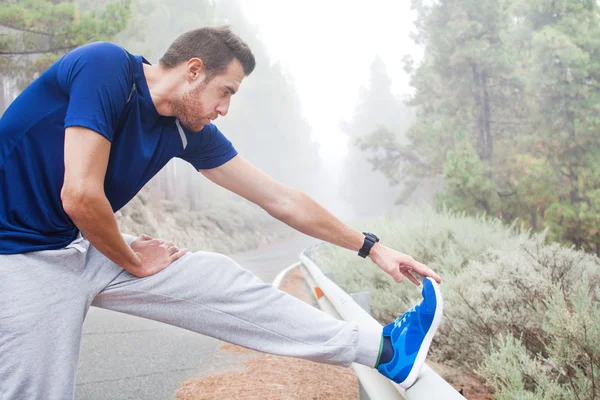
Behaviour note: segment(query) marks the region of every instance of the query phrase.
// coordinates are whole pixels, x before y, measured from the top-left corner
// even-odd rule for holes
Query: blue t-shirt
[[[159,115],[152,101],[143,70],[144,57],[132,55],[119,46],[104,42],[97,42],[80,47],[66,54],[26,88],[12,103],[0,120],[0,254],[13,254],[64,247],[76,238],[78,230],[63,208],[60,195],[64,179],[64,150],[65,128],[71,126],[82,126],[97,132],[112,142],[104,186],[105,193],[114,211],[120,210],[174,156],[190,162],[196,169],[208,169],[220,166],[238,154],[228,139],[212,124],[206,126],[199,132],[188,131],[174,118]]]

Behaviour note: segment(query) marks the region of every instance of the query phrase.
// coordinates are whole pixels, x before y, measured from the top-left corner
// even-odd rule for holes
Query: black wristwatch
[[[379,238],[374,234],[369,232],[362,232],[365,236],[364,242],[362,247],[359,251],[358,255],[363,258],[365,258],[368,256],[371,249],[376,242],[379,242]]]

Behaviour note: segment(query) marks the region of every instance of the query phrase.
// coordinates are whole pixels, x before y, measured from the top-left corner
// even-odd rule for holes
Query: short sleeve
[[[59,62],[57,78],[62,90],[69,96],[69,103],[65,118],[65,128],[72,126],[82,126],[97,132],[112,142],[119,117],[132,92],[133,84],[133,75],[130,71],[129,57],[127,52],[122,48],[114,44],[105,42],[97,42],[77,48],[65,55]]]
[[[186,134],[188,142],[186,148],[178,157],[188,162],[194,166],[196,170],[215,168],[225,163],[235,157],[238,153],[232,144],[214,124],[210,124],[205,126],[200,132]]]

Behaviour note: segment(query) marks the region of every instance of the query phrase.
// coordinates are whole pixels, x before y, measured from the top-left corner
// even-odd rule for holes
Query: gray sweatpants
[[[85,239],[80,238],[64,249],[0,256],[0,400],[26,399],[31,400],[64,400],[73,398],[75,374],[78,359],[83,322],[90,305],[159,321],[263,352],[307,359],[319,362],[347,366],[354,362],[374,367],[378,353],[382,331],[365,329],[352,322],[339,321],[262,281],[224,255],[207,252],[189,253],[159,273],[145,278],[138,278],[125,271],[104,256]],[[124,236],[130,244],[134,237]]]

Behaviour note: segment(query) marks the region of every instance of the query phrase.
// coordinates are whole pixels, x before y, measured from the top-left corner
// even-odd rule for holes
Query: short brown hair
[[[180,35],[169,47],[163,56],[160,60],[161,65],[168,69],[172,68],[195,57],[199,58],[204,62],[207,78],[209,79],[224,72],[231,61],[235,58],[239,60],[247,77],[254,69],[256,64],[254,56],[246,43],[242,41],[240,37],[233,33],[228,26],[224,26],[207,27],[191,30]]]

